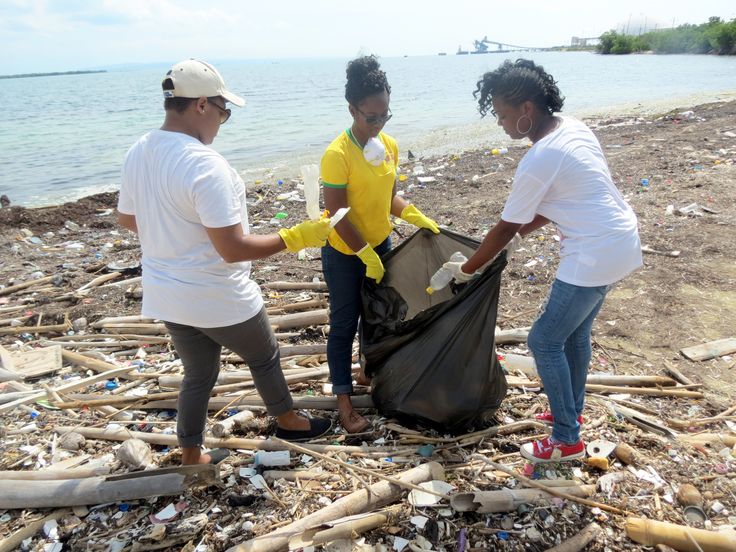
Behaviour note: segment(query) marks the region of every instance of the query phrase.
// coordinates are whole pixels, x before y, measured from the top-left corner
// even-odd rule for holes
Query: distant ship
[[[441,56],[445,56],[448,54],[445,52],[440,52],[436,55]]]
[[[462,50],[462,48],[460,45],[457,50],[456,55],[468,55],[469,52],[466,50]]]

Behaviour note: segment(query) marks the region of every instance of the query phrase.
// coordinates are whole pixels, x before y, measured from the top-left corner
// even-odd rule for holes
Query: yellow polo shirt
[[[398,148],[395,139],[383,133],[377,135],[386,148],[386,156],[381,166],[373,166],[364,159],[362,148],[348,128],[328,146],[321,160],[321,182],[324,187],[347,189],[347,205],[351,208],[347,215],[348,220],[352,223],[369,245],[376,247],[387,238],[393,227],[390,217],[393,190],[398,168]],[[353,250],[343,241],[335,229],[328,236],[329,245],[345,254],[354,254]]]

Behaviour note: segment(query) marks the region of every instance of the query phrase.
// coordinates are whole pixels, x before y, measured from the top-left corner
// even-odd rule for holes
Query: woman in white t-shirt
[[[556,462],[584,457],[585,448],[580,436],[587,372],[591,356],[591,327],[610,287],[642,264],[636,216],[613,183],[605,158],[597,138],[582,122],[555,114],[562,110],[563,98],[553,77],[532,61],[520,59],[515,62],[505,61],[499,68],[483,75],[475,92],[482,117],[490,111],[507,134],[514,139],[529,138],[533,145],[520,162],[500,220],[488,233],[476,253],[466,263],[445,263],[459,281],[467,281],[482,266],[505,248],[510,249],[523,236],[551,222],[556,226],[560,236],[560,265],[548,298],[530,332],[528,342],[550,403],[551,411],[538,415],[536,419],[553,424],[551,437],[522,446],[521,455],[534,462]]]

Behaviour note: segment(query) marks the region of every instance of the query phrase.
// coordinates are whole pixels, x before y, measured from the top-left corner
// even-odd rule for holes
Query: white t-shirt
[[[618,281],[643,264],[636,216],[613,183],[608,166],[598,140],[589,128],[578,120],[564,117],[558,128],[533,145],[518,165],[512,188],[501,217],[504,221],[522,224],[530,223],[538,213],[550,220],[557,226],[560,237],[560,261],[557,278],[567,283],[585,287],[608,285]]]
[[[251,262],[226,263],[210,241],[205,228],[219,228],[241,223],[245,234],[249,233],[244,183],[237,173],[222,156],[196,139],[183,133],[155,130],[141,137],[129,150],[124,160],[118,209],[121,213],[135,215],[142,252],[143,282],[143,315],[162,320],[198,327],[222,327],[244,322],[258,313],[264,305],[258,285],[249,279]]]

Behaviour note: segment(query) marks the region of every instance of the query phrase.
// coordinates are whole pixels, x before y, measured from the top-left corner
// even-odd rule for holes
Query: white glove
[[[451,272],[455,281],[459,283],[463,283],[467,282],[473,278],[476,274],[468,274],[462,271],[462,266],[465,262],[454,262],[450,261],[443,264],[443,267]]]
[[[521,247],[523,240],[522,236],[517,232],[512,239],[508,243],[504,248],[507,252],[507,254],[511,255]]]

